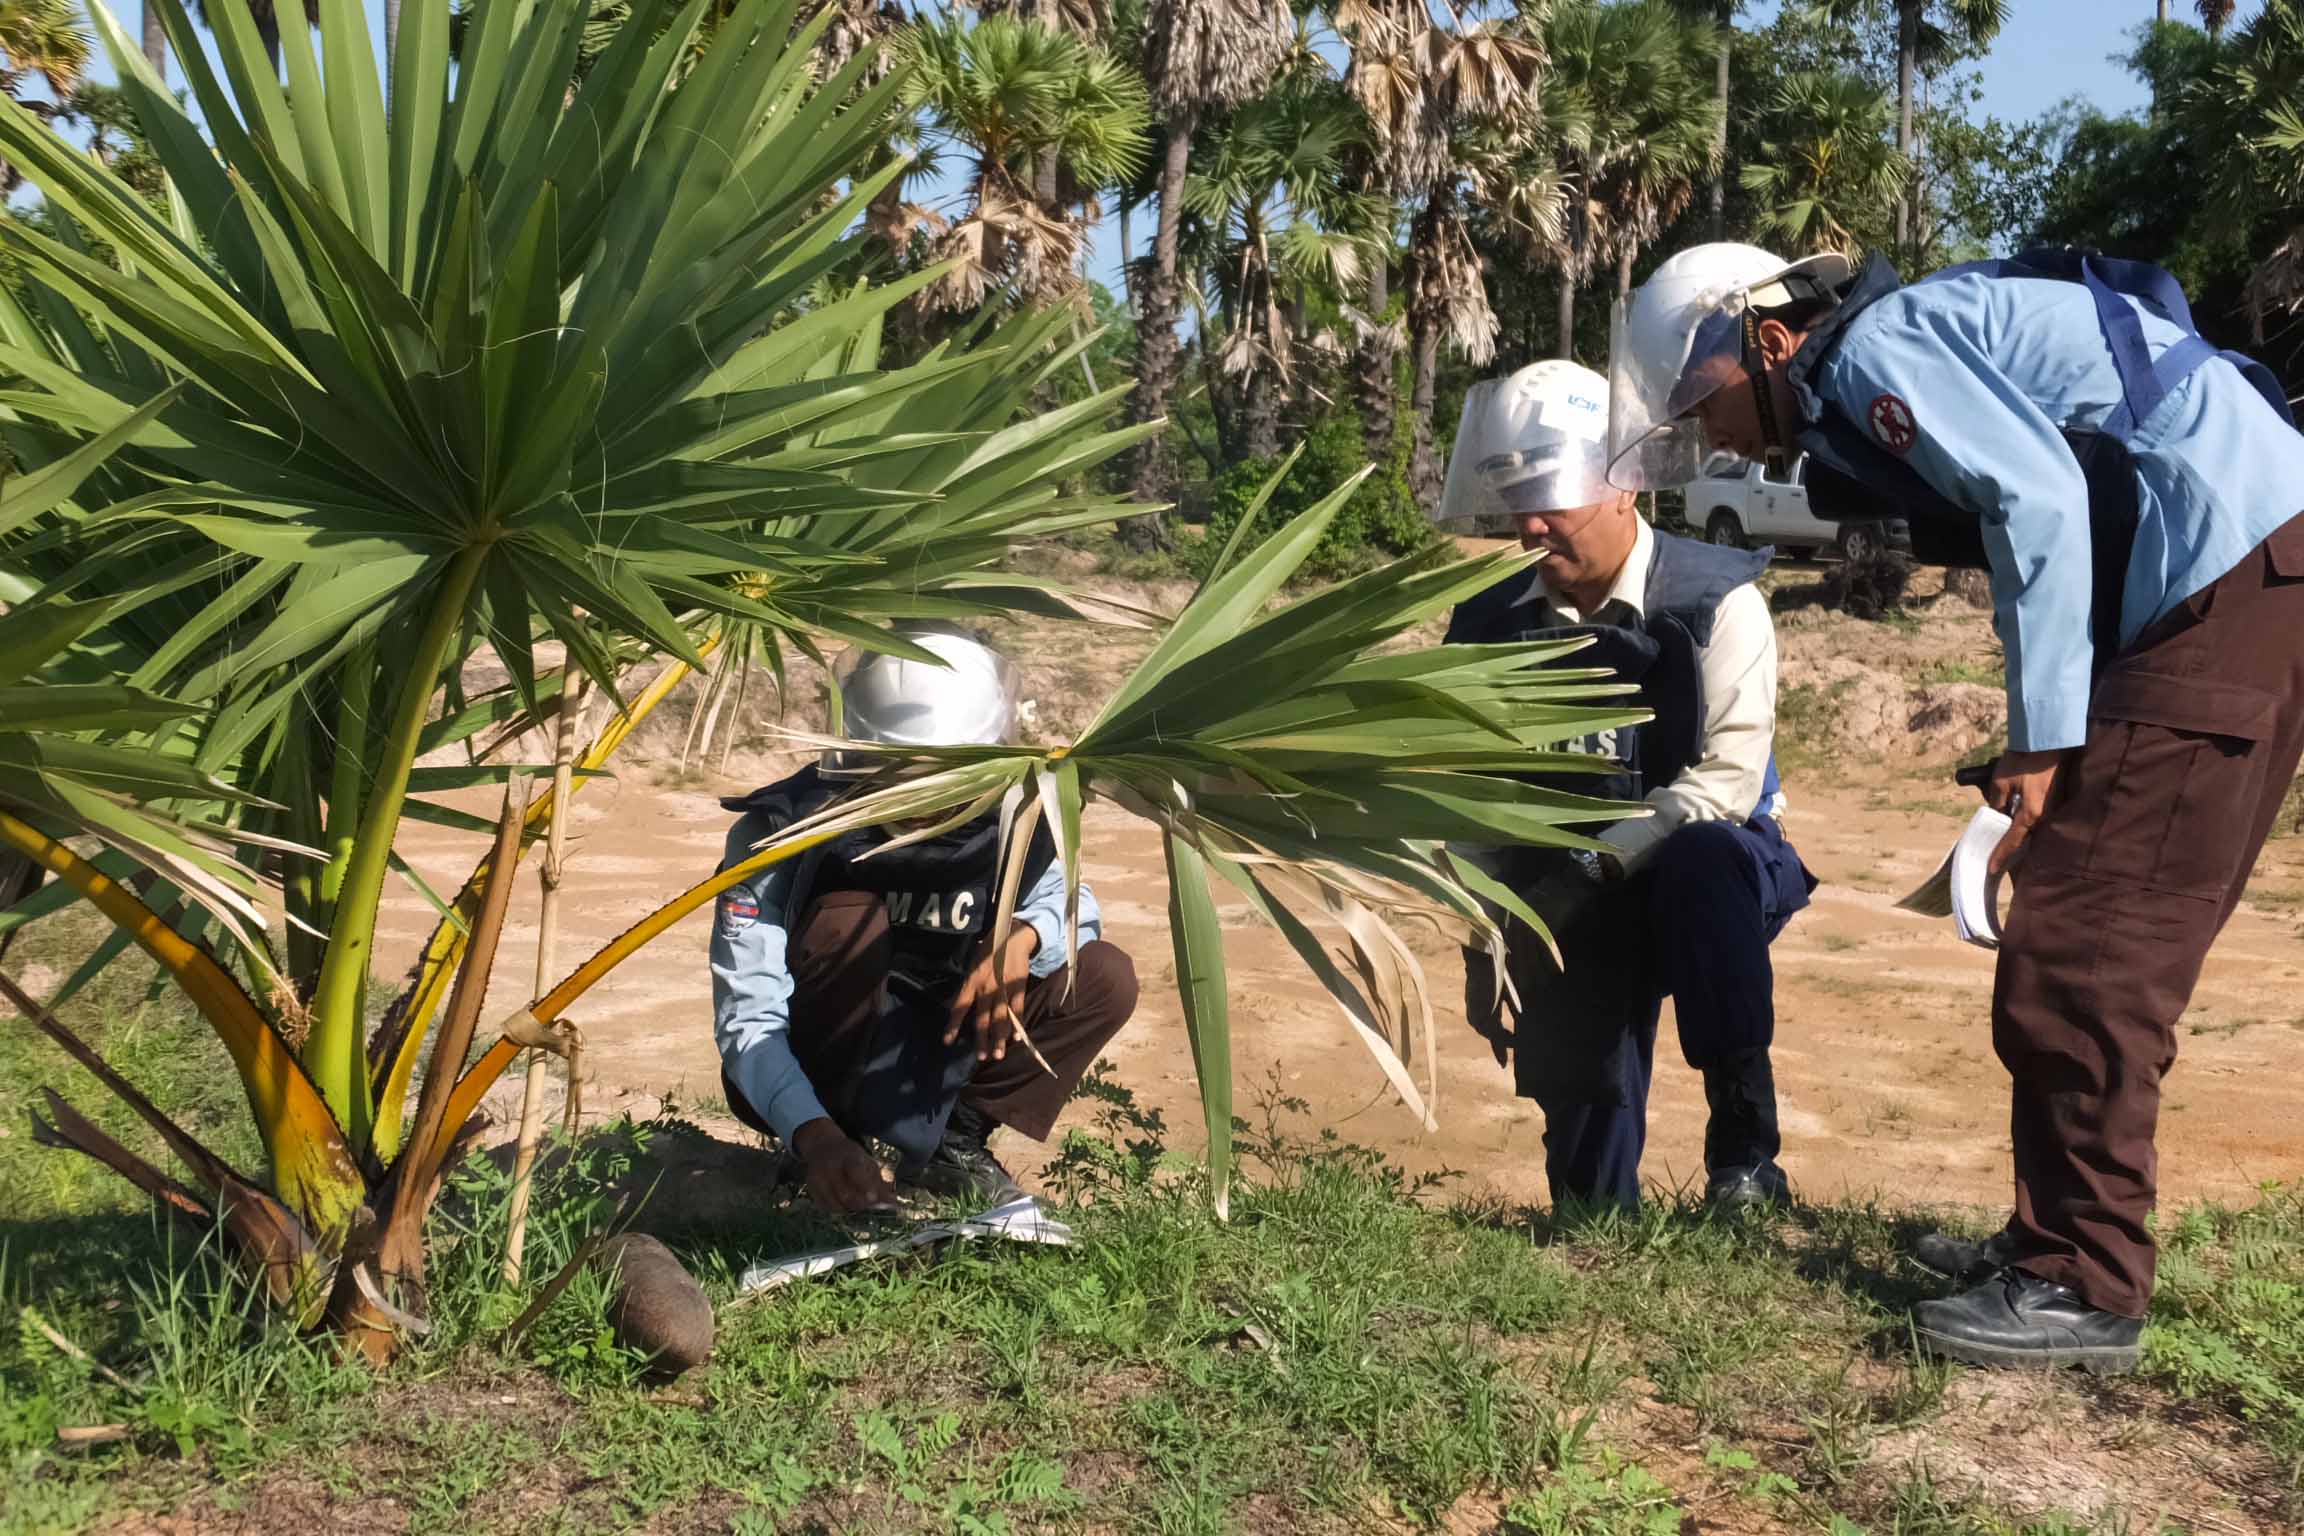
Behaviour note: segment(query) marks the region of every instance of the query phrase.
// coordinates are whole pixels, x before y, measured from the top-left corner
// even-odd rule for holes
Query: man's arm
[[[1875,324],[1859,323],[1827,367],[1826,394],[1845,415],[1891,451],[1900,451],[1932,488],[1980,517],[1995,600],[1995,625],[2005,650],[2010,750],[2021,754],[2077,747],[2085,738],[2092,655],[2089,627],[2093,590],[2092,545],[2085,478],[2057,425],[2003,374],[1974,341],[1938,315],[1908,306]]]
[[[716,1041],[726,1069],[753,1109],[789,1145],[798,1127],[826,1113],[789,1046],[789,1010],[794,986],[788,967],[785,903],[790,893],[791,872],[788,864],[775,866],[722,894],[717,904],[710,948]],[[728,863],[748,856],[760,830],[740,821],[729,835]]]
[[[1773,742],[1777,673],[1777,650],[1771,615],[1757,586],[1736,587],[1720,603],[1710,640],[1699,656],[1705,699],[1704,735],[1700,758],[1668,784],[1651,791],[1645,799],[1654,812],[1649,818],[1614,822],[1601,836],[1630,868],[1679,825],[1708,820],[1744,821],[1752,814],[1762,790]]]
[[[1061,859],[1052,862],[1032,888],[1019,899],[1016,918],[1036,931],[1039,942],[1028,967],[1032,979],[1045,979],[1069,963],[1065,937],[1065,868]],[[1101,926],[1100,909],[1088,884],[1083,880],[1079,890],[1079,944],[1084,945],[1100,938]]]

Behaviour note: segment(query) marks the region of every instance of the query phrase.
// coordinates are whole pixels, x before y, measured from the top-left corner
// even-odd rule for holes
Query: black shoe
[[[1788,1177],[1777,1163],[1767,1161],[1754,1165],[1726,1167],[1714,1170],[1709,1176],[1705,1197],[1706,1206],[1717,1212],[1738,1213],[1791,1203],[1792,1197]]]
[[[2075,1366],[2103,1375],[2132,1372],[2139,1362],[2142,1321],[2091,1308],[2069,1289],[2009,1267],[1970,1290],[1951,1298],[1921,1302],[1914,1309],[1914,1328],[1920,1347],[1928,1353],[1980,1366],[2049,1368]]]
[[[1975,1285],[2006,1266],[2013,1255],[2013,1241],[2009,1233],[2004,1229],[1983,1240],[1969,1239],[1942,1232],[1926,1234],[1914,1242],[1909,1256],[1919,1267],[1944,1278],[1963,1284]]]
[[[963,1136],[947,1135],[932,1155],[916,1169],[901,1171],[898,1177],[927,1192],[943,1197],[968,1200],[987,1207],[1001,1205],[1023,1198],[1026,1193],[990,1151],[986,1142]]]

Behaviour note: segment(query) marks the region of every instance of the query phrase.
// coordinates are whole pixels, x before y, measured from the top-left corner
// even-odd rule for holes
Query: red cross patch
[[[1882,393],[1873,400],[1868,410],[1868,421],[1874,436],[1889,451],[1900,456],[1907,454],[1915,441],[1917,433],[1916,421],[1908,405],[1897,395]]]

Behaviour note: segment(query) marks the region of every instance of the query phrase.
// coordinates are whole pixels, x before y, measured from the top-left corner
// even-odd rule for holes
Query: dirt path
[[[2005,1077],[1992,1054],[1987,1017],[1992,957],[1891,906],[1935,864],[1973,804],[1951,791],[1943,764],[1988,731],[1994,701],[1971,677],[1997,670],[1982,616],[1945,612],[1899,629],[1799,611],[1783,616],[1787,733],[1823,700],[1837,704],[1832,755],[1785,751],[1793,840],[1826,884],[1775,946],[1785,1165],[1810,1194],[2001,1207],[2008,1197]],[[1458,1169],[1466,1187],[1534,1201],[1543,1194],[1540,1117],[1461,1020],[1461,966],[1453,947],[1419,944],[1440,1013],[1439,1131],[1422,1133],[1280,938],[1225,902],[1241,1112],[1267,1082],[1310,1104],[1316,1120],[1417,1170]],[[2303,836],[2274,842],[2260,866],[2253,894],[2212,955],[2183,1031],[2161,1123],[2162,1186],[2170,1202],[2244,1198],[2262,1181],[2304,1175],[2304,1091],[2290,1069],[2304,1036]],[[562,939],[563,969],[715,866],[729,819],[715,798],[777,777],[776,759],[750,755],[737,767],[746,777],[682,783],[642,760],[579,796]],[[708,913],[701,913],[597,987],[577,1012],[587,1036],[588,1113],[652,1113],[667,1099],[716,1132],[743,1135],[724,1113],[709,1022]],[[1138,1017],[1109,1052],[1121,1080],[1164,1113],[1180,1147],[1198,1143],[1200,1120],[1165,928],[1165,880],[1156,838],[1138,822],[1100,805],[1087,816],[1088,869],[1112,938],[1135,955],[1145,994]],[[1035,626],[1010,641],[1042,699],[1041,732],[1068,736],[1142,649],[1130,636],[1082,649],[1078,631]],[[1679,1059],[1667,1015],[1652,1105],[1647,1177],[1668,1187],[1701,1180],[1702,1099],[1698,1079]],[[412,826],[403,850],[434,883],[451,887],[471,866],[478,839]],[[395,885],[378,947],[387,968],[404,965],[430,928],[430,909]],[[524,876],[499,967],[498,993],[526,983],[533,950],[535,882]],[[1024,1174],[1040,1166],[1038,1151],[1010,1137],[1003,1151]],[[515,1112],[509,1088],[496,1101],[500,1120]]]

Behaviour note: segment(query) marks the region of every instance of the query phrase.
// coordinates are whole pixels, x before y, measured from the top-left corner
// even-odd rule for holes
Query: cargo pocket
[[[2041,855],[2054,862],[2081,868],[2093,876],[2168,894],[2221,900],[2247,867],[2255,812],[2279,702],[2270,691],[2201,677],[2114,670],[2100,680],[2090,706],[2091,734],[2068,799],[2040,830]]]

